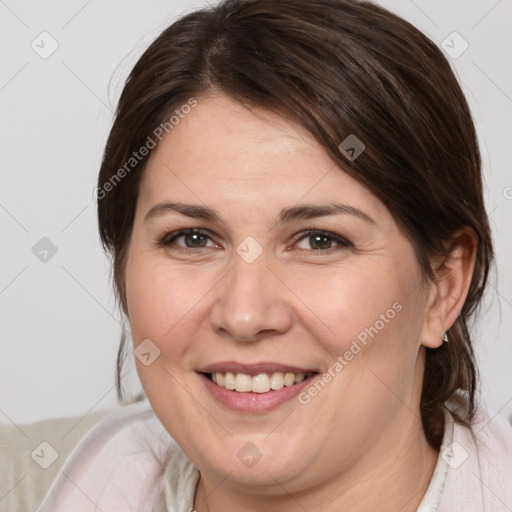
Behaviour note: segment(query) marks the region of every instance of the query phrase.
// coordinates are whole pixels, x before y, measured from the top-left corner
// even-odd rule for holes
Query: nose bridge
[[[262,254],[253,260],[248,260],[236,253],[233,258],[232,267],[228,281],[229,285],[227,295],[229,298],[250,299],[249,301],[263,306],[266,301],[270,300],[270,296],[265,293],[269,280],[272,276],[268,268],[265,254]]]
[[[218,293],[212,313],[212,323],[215,330],[228,333],[235,339],[242,341],[250,341],[258,339],[263,332],[276,334],[287,330],[290,325],[290,316],[286,306],[284,296],[276,278],[267,266],[267,259],[263,252],[254,258],[243,257],[253,249],[249,245],[249,251],[238,253],[245,247],[241,243],[237,253],[233,253],[232,266]]]

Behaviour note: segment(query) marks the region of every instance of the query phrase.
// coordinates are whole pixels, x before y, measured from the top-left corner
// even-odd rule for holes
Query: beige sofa
[[[96,423],[114,409],[110,409],[97,412],[92,412],[82,417],[56,419],[21,425],[0,423],[0,512],[32,512],[37,508],[67,456],[82,436]]]

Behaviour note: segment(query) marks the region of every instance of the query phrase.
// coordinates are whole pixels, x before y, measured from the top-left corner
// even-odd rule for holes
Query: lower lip
[[[199,374],[209,392],[213,395],[214,398],[222,404],[235,411],[245,413],[264,413],[276,409],[281,405],[297,396],[304,388],[310,385],[316,374],[302,381],[291,386],[286,386],[279,390],[272,390],[266,393],[244,392],[238,392],[229,390],[214,383],[204,374]]]

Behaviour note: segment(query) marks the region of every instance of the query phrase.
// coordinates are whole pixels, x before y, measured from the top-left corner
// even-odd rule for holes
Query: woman
[[[483,200],[480,157],[469,107],[445,57],[432,42],[404,20],[371,3],[351,0],[233,0],[184,16],[161,34],[138,61],[125,85],[104,154],[97,190],[100,236],[113,258],[113,275],[119,303],[129,322],[138,371],[148,401],[124,407],[97,425],[75,449],[39,510],[278,511],[483,511],[512,509],[512,428],[497,416],[490,416],[476,402],[476,371],[468,323],[481,301],[494,251]],[[120,367],[127,346],[120,346],[118,384],[121,391]]]

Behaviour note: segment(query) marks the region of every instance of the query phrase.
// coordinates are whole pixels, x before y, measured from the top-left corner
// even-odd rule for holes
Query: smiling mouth
[[[212,373],[203,373],[207,378],[218,386],[228,390],[240,393],[267,393],[273,391],[277,391],[285,387],[290,387],[316,375],[318,372],[297,373],[285,372],[262,373],[252,376],[244,373],[222,372],[214,372]]]

